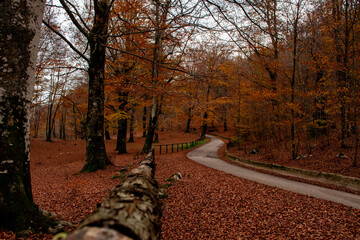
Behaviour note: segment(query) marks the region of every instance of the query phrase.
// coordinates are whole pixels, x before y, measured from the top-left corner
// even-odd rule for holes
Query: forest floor
[[[334,133],[327,136],[325,136],[310,140],[305,143],[301,143],[297,150],[297,159],[293,160],[291,159],[290,146],[285,144],[284,142],[268,144],[252,142],[243,144],[240,149],[237,147],[232,147],[227,150],[232,155],[242,158],[262,162],[275,164],[279,165],[311,170],[321,172],[333,173],[353,177],[360,178],[360,154],[359,152],[357,166],[353,167],[355,148],[355,137],[350,135],[347,142],[348,146],[344,149],[339,149],[339,141],[336,134]],[[233,132],[215,132],[217,135],[231,138]],[[250,153],[254,148],[259,152],[255,154]],[[339,157],[339,152],[343,153],[341,157]]]
[[[360,211],[343,205],[286,191],[245,180],[201,165],[190,160],[185,157],[190,150],[180,152],[155,156],[157,165],[156,177],[160,185],[167,183],[165,179],[176,172],[181,172],[184,180],[176,182],[166,190],[168,198],[164,199],[166,206],[163,218],[162,239],[299,239],[360,239]],[[122,168],[130,169],[136,166],[143,157],[137,154],[141,149],[144,139],[135,137],[135,143],[128,144],[128,153],[120,155],[114,151],[116,140],[107,140],[106,145],[109,156],[114,165],[93,173],[77,174],[84,164],[85,150],[85,142],[81,140],[75,140],[46,142],[42,139],[32,139],[31,146],[31,171],[34,200],[41,208],[58,214],[60,219],[77,224],[93,211],[114,186],[119,183],[119,179],[111,179],[113,175]],[[161,144],[182,142],[196,139],[196,135],[179,133],[160,134],[160,140]],[[0,239],[15,239],[11,232],[0,231]],[[51,235],[37,235],[30,236],[30,239],[52,239]],[[315,160],[315,150],[313,154]]]

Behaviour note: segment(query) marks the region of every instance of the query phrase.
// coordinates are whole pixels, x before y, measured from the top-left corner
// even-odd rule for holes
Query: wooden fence
[[[168,154],[166,153],[172,152],[170,153],[182,151],[193,147],[197,144],[196,143],[200,141],[199,139],[195,139],[197,140],[192,140],[194,141],[180,143],[166,144],[153,145],[153,146],[156,150],[157,147],[159,149],[158,153],[160,154],[164,153]]]

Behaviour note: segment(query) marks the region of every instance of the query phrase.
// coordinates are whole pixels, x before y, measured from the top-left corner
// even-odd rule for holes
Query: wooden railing
[[[179,143],[165,144],[161,144],[153,145],[154,149],[158,148],[159,150],[158,152],[159,154],[166,153],[172,152],[170,153],[182,151],[191,148],[195,146],[197,142],[202,141],[198,139],[195,140],[187,142]]]

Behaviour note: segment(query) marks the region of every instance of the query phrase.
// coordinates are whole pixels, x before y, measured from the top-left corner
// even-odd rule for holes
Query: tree
[[[85,38],[89,47],[89,57],[85,55],[79,50],[62,34],[48,23],[43,22],[70,45],[69,46],[85,60],[88,64],[88,74],[89,78],[88,87],[88,110],[86,120],[86,160],[81,172],[91,172],[99,169],[103,169],[106,165],[111,164],[106,153],[104,135],[104,92],[105,70],[105,57],[106,45],[108,37],[108,25],[111,7],[114,1],[106,0],[94,0],[92,4],[93,12],[89,15],[92,22],[90,28],[89,25],[80,14],[75,4],[65,0],[59,0],[72,22]]]
[[[0,54],[0,159],[0,226],[13,230],[17,232],[30,229],[38,232],[41,228],[45,229],[56,222],[42,215],[39,209],[33,200],[30,175],[30,162],[29,155],[30,147],[29,124],[30,104],[32,97],[35,75],[35,69],[39,38],[43,13],[45,4],[45,0],[21,1],[15,1],[8,0],[0,2],[0,25],[1,29]]]
[[[188,1],[182,2],[183,1],[165,0],[152,0],[152,14],[150,19],[153,24],[153,28],[154,32],[153,37],[153,41],[151,67],[151,84],[154,89],[151,94],[152,95],[151,104],[150,115],[148,123],[146,137],[142,152],[147,153],[150,151],[154,138],[158,124],[159,116],[163,107],[164,97],[164,92],[166,92],[166,88],[172,83],[175,78],[175,73],[180,67],[181,60],[184,54],[183,46],[187,46],[188,40],[193,33],[194,21],[196,22],[199,16],[193,17],[197,13],[198,5],[197,1],[192,2]],[[190,32],[186,29],[190,27]]]

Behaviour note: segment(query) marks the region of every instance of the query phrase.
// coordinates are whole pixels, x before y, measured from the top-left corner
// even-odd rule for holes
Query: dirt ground
[[[163,200],[166,206],[163,218],[162,239],[319,239],[360,239],[360,211],[346,206],[266,186],[242,179],[205,167],[186,158],[185,155],[189,150],[168,154],[156,154],[156,177],[160,185],[166,183],[165,179],[176,172],[181,172],[184,180],[176,182],[165,191],[169,197]],[[44,209],[59,215],[59,219],[78,224],[95,209],[97,204],[101,202],[108,194],[111,188],[119,183],[119,179],[111,179],[113,175],[122,168],[130,169],[136,166],[142,158],[138,153],[141,149],[144,139],[136,136],[135,143],[128,144],[128,153],[120,155],[114,151],[116,142],[114,139],[106,142],[107,152],[114,165],[93,173],[77,174],[84,164],[85,150],[85,142],[81,140],[75,140],[46,142],[42,139],[32,139],[31,146],[31,170],[34,199],[39,206]],[[194,140],[198,135],[179,133],[160,134],[160,144],[184,142]],[[0,231],[0,239],[15,239],[11,232]],[[43,235],[35,234],[28,239],[52,239],[51,235]]]

